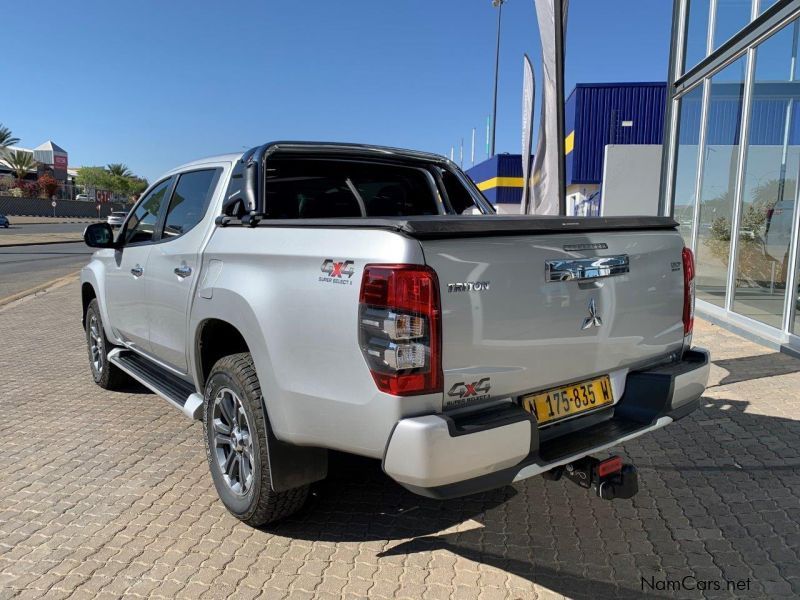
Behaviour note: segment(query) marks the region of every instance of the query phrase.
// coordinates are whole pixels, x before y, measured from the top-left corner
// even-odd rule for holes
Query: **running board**
[[[202,418],[203,397],[197,393],[193,385],[149,361],[135,352],[122,348],[114,348],[107,354],[108,361],[177,408],[181,410],[190,419],[198,420]]]

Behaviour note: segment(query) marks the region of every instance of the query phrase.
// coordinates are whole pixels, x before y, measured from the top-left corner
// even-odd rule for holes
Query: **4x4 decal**
[[[326,259],[322,262],[321,271],[326,276],[320,276],[318,281],[322,282],[349,285],[352,285],[351,277],[355,274],[354,260],[342,260]]]

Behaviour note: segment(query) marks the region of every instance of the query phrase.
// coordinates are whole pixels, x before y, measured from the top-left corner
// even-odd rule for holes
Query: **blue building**
[[[565,124],[566,132],[565,145],[568,206],[577,206],[592,199],[599,200],[598,194],[601,188],[605,147],[610,144],[662,144],[667,91],[665,82],[647,82],[643,83],[605,83],[576,85],[566,101]],[[517,212],[523,184],[521,154],[499,154],[473,167],[466,172],[500,212]]]

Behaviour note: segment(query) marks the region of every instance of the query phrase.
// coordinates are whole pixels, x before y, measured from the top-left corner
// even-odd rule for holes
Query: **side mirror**
[[[115,247],[114,234],[111,226],[106,223],[96,223],[88,226],[85,230],[83,236],[85,242],[87,246],[95,248],[111,248]]]

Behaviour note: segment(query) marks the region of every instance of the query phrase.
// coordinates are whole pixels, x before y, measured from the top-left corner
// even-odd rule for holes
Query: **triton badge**
[[[490,288],[490,281],[467,281],[469,282],[448,283],[447,288],[449,293],[458,292],[481,291],[488,291]]]
[[[588,311],[589,315],[584,320],[581,329],[586,330],[592,327],[600,327],[602,324],[602,319],[598,315],[595,299],[591,298],[588,305]]]

